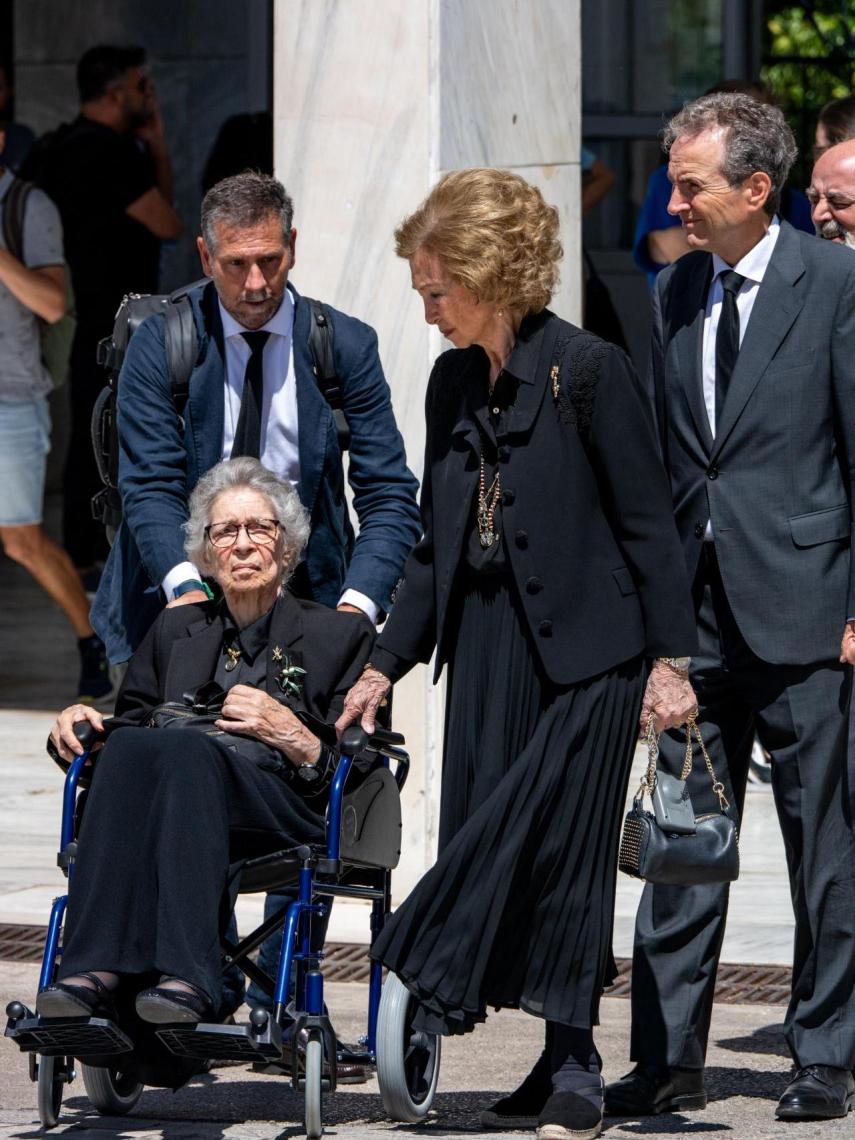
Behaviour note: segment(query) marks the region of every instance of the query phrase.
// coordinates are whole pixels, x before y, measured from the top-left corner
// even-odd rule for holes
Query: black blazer
[[[638,381],[624,352],[544,311],[525,320],[505,370],[519,379],[517,398],[498,448],[503,494],[503,526],[507,555],[536,651],[547,675],[555,684],[566,685],[597,674],[635,656],[688,655],[697,647],[688,582],[673,519],[669,490]],[[486,354],[478,347],[444,353],[435,363],[426,397],[427,437],[421,504],[425,534],[410,556],[398,597],[371,659],[386,673],[399,676],[417,661],[426,662],[437,647],[436,677],[449,655],[454,632],[448,625],[449,605],[467,536],[479,474],[479,421],[487,418]],[[563,358],[559,395],[553,392],[552,365]]]
[[[324,721],[335,720],[342,709],[344,696],[360,675],[374,640],[374,629],[364,617],[335,610],[297,598],[285,591],[277,601],[271,621],[267,661],[266,692],[281,699],[282,695],[276,678],[283,665],[273,659],[277,647],[290,662],[305,669],[302,697],[286,701],[293,708],[301,708]],[[181,701],[185,692],[194,690],[213,677],[223,638],[223,619],[216,603],[165,608],[156,620],[131,661],[117,699],[116,715],[110,727],[144,723],[151,709],[164,701]]]
[[[698,565],[707,520],[712,518],[716,551],[727,597],[743,637],[760,659],[777,664],[803,664],[836,659],[845,621],[855,614],[855,564],[851,558],[855,480],[855,256],[852,251],[798,232],[784,222],[757,294],[713,441],[704,407],[701,357],[704,319],[713,259],[709,253],[692,251],[657,278],[649,390],[659,424],[661,443],[672,485],[675,514],[690,576]]]

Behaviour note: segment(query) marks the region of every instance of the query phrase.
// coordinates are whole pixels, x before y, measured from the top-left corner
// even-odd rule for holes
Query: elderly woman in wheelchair
[[[41,1018],[116,1017],[116,993],[132,990],[137,1017],[154,1025],[216,1021],[221,999],[221,934],[234,897],[230,870],[236,862],[324,841],[327,796],[338,758],[336,750],[313,734],[304,723],[333,721],[368,658],[374,632],[366,619],[297,599],[284,588],[309,536],[309,522],[295,492],[251,458],[221,462],[200,481],[191,497],[185,540],[188,557],[219,585],[220,601],[166,607],[131,661],[111,720],[80,704],[61,712],[50,735],[57,754],[66,763],[83,753],[79,722],[86,721],[107,740],[97,755],[70,886],[62,956],[56,979],[39,991],[36,1007]]]

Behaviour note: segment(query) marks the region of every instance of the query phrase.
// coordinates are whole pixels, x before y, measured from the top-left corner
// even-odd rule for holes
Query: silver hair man
[[[707,130],[720,130],[724,135],[724,148],[721,172],[730,186],[738,186],[757,171],[767,174],[772,184],[764,209],[771,216],[779,210],[781,192],[797,154],[795,139],[780,109],[740,93],[717,93],[699,98],[685,107],[669,121],[663,133],[663,146],[668,153],[678,138],[694,137]]]

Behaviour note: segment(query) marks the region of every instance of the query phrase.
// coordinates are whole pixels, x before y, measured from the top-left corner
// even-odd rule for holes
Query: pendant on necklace
[[[480,543],[483,548],[489,548],[496,540],[496,535],[490,531],[480,531],[479,534]]]
[[[226,653],[228,660],[225,665],[225,671],[230,672],[234,670],[241,658],[241,651],[239,647],[235,646],[228,646],[226,649]]]

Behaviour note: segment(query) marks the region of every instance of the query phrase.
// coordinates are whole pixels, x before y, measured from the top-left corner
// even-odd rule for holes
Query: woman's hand
[[[374,733],[377,709],[382,705],[392,686],[390,679],[372,667],[365,669],[357,683],[350,689],[345,698],[343,710],[335,725],[339,738],[348,726],[361,718],[361,727],[369,734]]]
[[[102,714],[93,708],[80,704],[75,704],[64,709],[59,715],[50,732],[50,739],[62,759],[69,762],[85,751],[84,747],[74,734],[73,729],[75,724],[88,721],[99,733],[103,731],[104,721]]]
[[[223,702],[222,717],[215,722],[217,727],[227,732],[250,736],[279,750],[296,766],[315,763],[321,754],[321,743],[298,719],[291,710],[263,691],[246,685],[238,684],[229,690]]]
[[[668,728],[682,726],[690,715],[697,713],[698,707],[696,696],[688,679],[681,676],[673,669],[664,663],[657,660],[654,664],[648,679],[643,699],[639,725],[639,735],[645,736],[650,715],[654,716],[655,730],[658,735]]]

